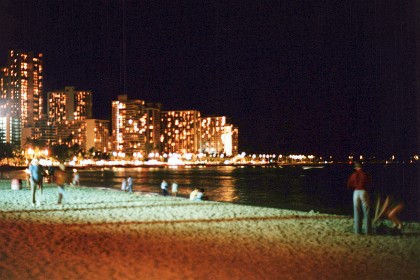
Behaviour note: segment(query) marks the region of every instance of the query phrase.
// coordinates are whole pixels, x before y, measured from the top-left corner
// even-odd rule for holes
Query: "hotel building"
[[[112,119],[113,151],[119,154],[124,153],[125,156],[136,158],[144,157],[146,155],[147,123],[148,123],[146,110],[145,101],[136,99],[137,100],[130,100],[127,95],[119,95],[118,100],[112,102]]]
[[[61,123],[65,121],[81,120],[88,119],[92,118],[92,91],[76,91],[75,88],[76,87],[68,86],[61,91],[56,91],[48,92],[47,101],[48,99],[47,107],[48,121],[52,124],[57,123]]]
[[[161,144],[163,153],[198,153],[200,150],[200,112],[195,110],[187,110],[183,111],[161,111]]]
[[[85,151],[89,151],[92,147],[96,151],[103,153],[107,153],[111,151],[111,141],[109,128],[110,122],[109,120],[91,119],[85,119],[86,127],[86,139],[84,147]]]
[[[145,154],[147,155],[151,153],[159,153],[161,149],[160,137],[161,129],[160,119],[161,109],[161,103],[146,103],[146,116],[147,114],[146,123],[146,139]]]
[[[65,143],[70,146],[76,144],[85,143],[85,135],[86,133],[84,120],[92,117],[92,93],[89,91],[76,91],[74,87],[69,86],[61,90],[49,92],[47,94],[47,125],[43,126],[44,129],[42,133],[47,143],[55,144],[56,143],[61,144]]]
[[[42,97],[43,89],[43,55],[30,52],[23,52],[13,50],[9,52],[7,66],[1,70],[0,97],[3,107],[0,112],[1,124],[0,128],[5,136],[3,137],[6,141],[18,146],[25,144],[27,138],[39,139],[41,135],[37,123],[42,117],[42,107],[43,101]]]
[[[238,150],[238,129],[232,125],[227,123],[227,118],[224,116],[219,116],[217,117],[203,117],[200,122],[201,124],[200,149],[201,153],[212,154],[224,154],[227,156],[231,156],[237,154]]]
[[[92,119],[92,92],[84,90],[75,90],[75,87],[67,86],[63,90],[48,92],[47,97],[47,124],[43,130],[44,139],[47,143],[56,144],[65,144],[69,146],[78,145],[86,152],[93,147],[96,151],[105,152],[109,152],[110,148],[109,125],[109,121],[105,120]]]
[[[206,117],[201,119],[201,130],[200,147],[200,151],[207,154],[219,154],[224,152],[224,146],[222,140],[222,136],[224,132],[224,127],[226,124],[226,117]]]
[[[228,156],[233,156],[238,155],[239,151],[239,129],[233,125],[231,124],[226,124],[224,127],[224,132],[222,136],[222,141],[224,145],[224,153]]]

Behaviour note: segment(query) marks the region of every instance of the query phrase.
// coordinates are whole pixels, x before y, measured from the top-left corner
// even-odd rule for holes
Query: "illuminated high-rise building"
[[[10,112],[8,104],[6,88],[6,81],[8,73],[8,71],[7,67],[2,67],[0,73],[0,142],[7,143],[7,142],[11,143],[10,135],[11,137],[10,128]]]
[[[222,138],[223,146],[223,151],[226,155],[227,156],[233,156],[238,155],[239,151],[238,146],[239,142],[238,141],[239,137],[239,133],[238,128],[231,124],[227,124],[224,126]]]
[[[147,114],[146,123],[146,144],[145,148],[146,148],[145,154],[147,155],[151,153],[151,152],[156,153],[160,152],[160,134],[161,132],[160,127],[160,123],[161,103],[146,103],[146,116]]]
[[[86,142],[86,122],[87,121],[83,120],[64,121],[56,124],[55,125],[56,143],[62,145],[60,144],[64,144],[70,147],[75,145],[79,145],[81,149],[86,150],[85,144]]]
[[[112,102],[112,124],[113,146],[114,152],[119,153],[124,153],[126,156],[135,158],[140,157],[144,157],[146,152],[146,131],[147,117],[145,105],[145,101],[136,99],[137,100],[132,100],[128,99],[127,95],[119,95],[118,100]]]
[[[224,147],[222,140],[222,136],[224,132],[224,127],[226,124],[226,117],[222,116],[223,117],[203,117],[200,122],[201,124],[200,150],[200,151],[209,154],[218,154],[223,153]]]
[[[86,119],[86,140],[84,146],[84,151],[88,151],[93,148],[96,152],[107,153],[111,151],[111,146],[109,128],[110,123],[109,120],[91,119]]]
[[[0,113],[0,115],[8,123],[9,129],[5,131],[6,137],[13,144],[19,146],[25,143],[27,138],[40,139],[40,132],[37,125],[42,116],[42,109],[43,101],[42,97],[43,89],[43,58],[42,54],[35,54],[32,52],[24,52],[12,50],[9,53],[7,66],[1,70],[1,90],[0,97],[6,105],[7,110]]]
[[[200,133],[200,112],[195,110],[185,110],[183,111],[161,111],[161,135],[162,151],[165,153],[199,153]]]
[[[43,139],[48,143],[65,143],[69,145],[82,143],[84,147],[86,138],[85,135],[85,124],[84,120],[92,118],[92,92],[84,90],[75,90],[75,87],[67,86],[63,90],[48,92],[47,95],[47,118],[46,125],[42,126],[42,131]],[[64,141],[64,140],[72,134],[72,141]],[[39,122],[42,124],[45,122]]]
[[[110,151],[111,145],[109,131],[109,120],[91,119],[84,119],[82,120],[64,121],[64,122],[56,124],[56,144],[64,144],[70,147],[76,145],[80,146],[80,149],[86,152],[93,148],[95,152],[106,153]]]
[[[82,91],[80,90],[76,91],[74,87],[69,86],[60,91],[56,91],[48,92],[47,97],[47,105],[48,121],[51,123],[60,123],[66,121],[80,120],[92,118],[92,91]]]
[[[224,154],[227,156],[231,156],[237,154],[238,150],[238,129],[232,125],[227,123],[227,118],[224,116],[220,116],[216,117],[205,117],[201,118],[201,122],[200,151],[207,154]]]

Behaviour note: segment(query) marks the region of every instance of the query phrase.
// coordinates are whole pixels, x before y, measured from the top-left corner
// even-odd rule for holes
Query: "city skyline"
[[[0,128],[1,142],[8,143],[29,153],[29,148],[33,148],[30,139],[36,140],[53,149],[58,146],[63,145],[77,149],[86,154],[99,153],[107,155],[112,154],[135,159],[147,158],[150,153],[154,156],[158,153],[201,154],[233,156],[238,154],[238,129],[232,124],[227,123],[225,116],[201,118],[201,113],[195,110],[173,111],[161,111],[162,104],[148,102],[138,99],[129,99],[127,95],[119,95],[117,100],[112,101],[112,136],[109,132],[109,120],[92,119],[92,91],[78,90],[73,86],[67,86],[60,90],[44,92],[43,87],[44,76],[43,69],[44,62],[43,54],[39,53],[11,50],[8,55],[8,65],[1,68],[0,77]]]
[[[220,1],[199,5],[179,5],[163,2],[146,3],[135,1],[89,1],[65,3],[55,1],[21,2],[5,1],[1,3],[2,35],[0,50],[4,54],[13,49],[34,50],[45,54],[45,93],[70,85],[94,92],[94,117],[111,120],[111,101],[121,94],[126,94],[133,99],[140,99],[165,104],[163,110],[198,110],[204,114],[227,115],[240,129],[239,149],[251,152],[298,153],[339,156],[346,156],[351,153],[386,157],[392,154],[408,156],[418,151],[418,74],[416,70],[416,18],[418,14],[414,1],[389,5],[378,3],[323,3],[304,5],[300,2],[265,5],[246,1],[240,6]],[[0,64],[5,65],[2,54]]]

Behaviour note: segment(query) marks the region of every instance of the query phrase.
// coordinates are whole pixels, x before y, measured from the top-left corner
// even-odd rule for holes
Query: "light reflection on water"
[[[123,177],[132,176],[134,180],[134,191],[151,192],[160,192],[160,183],[164,178],[170,184],[175,181],[179,184],[179,195],[185,197],[195,188],[204,188],[207,196],[211,200],[251,205],[307,211],[312,210],[327,213],[332,213],[352,215],[352,193],[345,187],[348,175],[353,171],[351,166],[346,164],[328,165],[321,169],[304,169],[300,166],[270,167],[246,167],[224,166],[177,168],[153,167],[85,169],[80,169],[81,185],[93,187],[105,187],[120,189]],[[405,165],[383,166],[378,164],[365,166],[365,171],[372,175],[375,189],[375,193],[380,193],[383,198],[385,194],[394,194],[405,202],[407,206],[401,217],[413,220],[419,220],[418,188],[416,184],[416,166]],[[9,176],[24,178],[23,170]]]

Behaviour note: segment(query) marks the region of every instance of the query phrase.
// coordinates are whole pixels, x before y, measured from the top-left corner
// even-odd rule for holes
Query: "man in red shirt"
[[[361,215],[363,210],[363,219],[365,222],[366,230],[366,234],[370,234],[371,232],[370,202],[369,194],[367,188],[367,187],[371,185],[371,178],[363,171],[361,166],[359,163],[355,163],[354,168],[355,172],[350,175],[347,183],[347,187],[354,190],[353,195],[354,221],[354,227],[355,233],[359,234],[362,233],[362,217]]]

